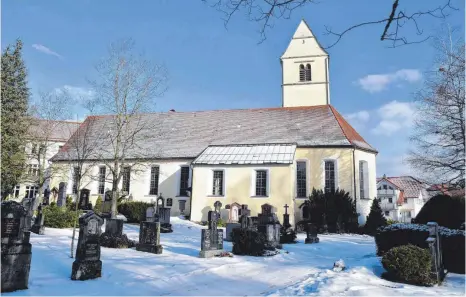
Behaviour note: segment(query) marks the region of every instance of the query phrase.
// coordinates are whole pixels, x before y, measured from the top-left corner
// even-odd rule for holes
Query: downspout
[[[328,71],[329,65],[329,58],[328,56],[325,60],[326,67],[325,67],[326,85],[326,104],[328,105],[330,104],[329,91],[329,74],[328,76],[329,69]]]
[[[354,203],[355,209],[357,206],[357,204],[356,199],[357,201],[356,192],[357,194],[356,187],[356,176],[355,159],[355,148],[353,148],[353,179],[354,183],[353,187],[354,191]]]

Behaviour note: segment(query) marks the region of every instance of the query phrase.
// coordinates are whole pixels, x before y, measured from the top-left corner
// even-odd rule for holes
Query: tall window
[[[256,177],[255,192],[255,196],[267,196],[267,171],[265,170],[256,170]]]
[[[216,170],[214,171],[213,172],[213,184],[212,195],[217,196],[223,196],[224,194],[223,184],[224,178],[224,171],[220,170]]]
[[[365,198],[365,180],[364,167],[364,163],[365,162],[361,161],[359,163],[359,170],[360,188],[360,198]]]
[[[123,168],[122,181],[122,191],[124,192],[128,192],[129,194],[130,186],[130,180],[131,168],[129,167],[125,167]]]
[[[28,166],[28,172],[27,172],[29,176],[38,176],[39,174],[39,165],[37,164],[31,164],[29,165]]]
[[[297,197],[300,198],[306,198],[307,191],[306,172],[306,162],[304,161],[300,161],[296,163],[296,177]]]
[[[74,167],[73,170],[73,181],[72,192],[73,194],[77,194],[78,190],[78,184],[79,174],[79,167]]]
[[[160,169],[159,171],[159,166],[153,166],[152,168],[151,166],[151,171],[150,188],[149,195],[157,195],[158,193],[159,179],[159,175]]]
[[[98,183],[99,181],[98,188],[98,194],[104,194],[105,190],[105,184],[106,172],[106,168],[105,166],[101,166],[100,168],[99,166],[99,172]]]
[[[310,81],[312,80],[311,73],[311,65],[309,64],[306,65],[305,74],[305,79],[306,81]]]
[[[181,167],[180,179],[179,190],[179,196],[187,196],[187,192],[189,185],[188,186],[189,178],[189,168],[188,166],[185,166]]]
[[[305,68],[303,64],[302,63],[299,67],[299,77],[301,82],[305,81]]]
[[[335,175],[335,162],[333,161],[325,161],[325,192],[335,192],[335,180],[336,182]]]
[[[14,193],[14,197],[17,198],[19,197],[20,189],[20,185],[16,185],[15,188]]]

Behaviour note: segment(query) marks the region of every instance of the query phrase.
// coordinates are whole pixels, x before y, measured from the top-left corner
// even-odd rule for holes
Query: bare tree
[[[96,122],[95,117],[89,115],[84,122],[73,129],[74,133],[62,148],[60,153],[66,155],[61,159],[66,159],[69,166],[67,171],[72,174],[74,192],[76,192],[75,209],[76,218],[74,222],[70,253],[70,257],[73,258],[74,254],[74,243],[76,230],[76,226],[78,217],[79,201],[82,189],[86,188],[95,179],[94,168],[94,159],[97,147],[97,141],[100,137],[98,129],[95,129]],[[58,167],[64,167],[59,164]]]
[[[117,201],[120,196],[120,182],[132,170],[137,170],[142,167],[147,156],[153,156],[155,148],[148,148],[144,146],[146,138],[150,137],[148,131],[152,131],[152,137],[160,124],[144,117],[142,113],[151,111],[155,105],[155,99],[163,95],[167,88],[166,85],[168,78],[167,70],[163,65],[155,63],[147,59],[142,55],[135,54],[134,42],[130,39],[116,42],[111,44],[108,50],[108,56],[96,66],[97,78],[90,82],[96,94],[87,104],[90,111],[108,114],[101,121],[101,129],[104,133],[101,137],[97,159],[105,164],[110,171],[112,186],[112,201],[111,216],[115,219],[117,212]]]
[[[57,135],[62,133],[64,138],[68,138],[70,134],[66,135],[66,126],[63,125],[63,120],[67,119],[69,114],[70,98],[66,92],[61,92],[52,91],[50,92],[41,92],[39,102],[31,107],[31,113],[34,117],[30,120],[28,134],[29,149],[27,170],[23,180],[35,183],[39,189],[38,195],[36,198],[34,208],[40,203],[44,191],[51,179],[57,172],[49,165],[49,159],[53,156],[54,152],[57,148]]]
[[[460,183],[464,184],[466,139],[465,138],[465,45],[463,40],[454,41],[450,31],[445,38],[441,37],[436,40],[435,44],[438,51],[438,56],[436,60],[435,70],[429,73],[426,78],[424,88],[417,94],[418,100],[418,109],[415,124],[415,132],[412,138],[415,148],[410,154],[408,161],[412,167],[418,170],[421,175],[427,180],[434,183]]]
[[[392,7],[387,13],[386,17],[379,18],[357,23],[343,30],[337,32],[326,26],[326,33],[335,36],[336,40],[326,48],[332,47],[339,42],[342,37],[352,30],[369,25],[379,25],[383,26],[380,37],[381,41],[390,41],[393,47],[413,43],[420,43],[432,37],[430,36],[425,36],[423,31],[419,24],[420,20],[425,17],[445,19],[452,11],[457,10],[452,4],[452,0],[438,0],[439,4],[426,8],[421,8],[417,11],[413,12],[409,12],[407,8],[400,4],[400,0],[392,0]],[[309,4],[317,4],[323,2],[314,0],[202,0],[216,8],[224,14],[225,27],[234,15],[241,10],[245,10],[247,15],[251,21],[259,22],[260,26],[261,43],[266,39],[266,33],[267,29],[273,26],[273,19],[289,19],[292,12]],[[421,37],[415,40],[409,40],[405,31],[408,24],[414,29],[414,33]],[[422,7],[423,1],[419,1],[418,7]],[[356,4],[354,9],[357,9]]]

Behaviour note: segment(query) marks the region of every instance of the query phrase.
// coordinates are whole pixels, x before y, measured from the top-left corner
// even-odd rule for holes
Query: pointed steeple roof
[[[311,30],[310,28],[304,19],[302,19],[295,32],[293,36],[293,39],[300,38],[310,38],[314,37],[314,35]]]

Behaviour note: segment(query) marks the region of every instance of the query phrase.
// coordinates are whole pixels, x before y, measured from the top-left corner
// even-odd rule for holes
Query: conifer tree
[[[377,198],[376,197],[373,201],[370,212],[367,218],[365,226],[365,230],[367,234],[369,234],[373,235],[379,227],[387,225],[387,221],[383,214],[381,207]]]
[[[26,133],[29,126],[28,113],[29,89],[27,85],[27,70],[21,55],[22,47],[22,42],[18,39],[14,47],[9,45],[2,54],[1,63],[1,169],[1,196],[2,200],[6,198],[8,194],[12,193],[15,186],[19,181],[24,170],[24,166],[26,157],[24,147]]]

